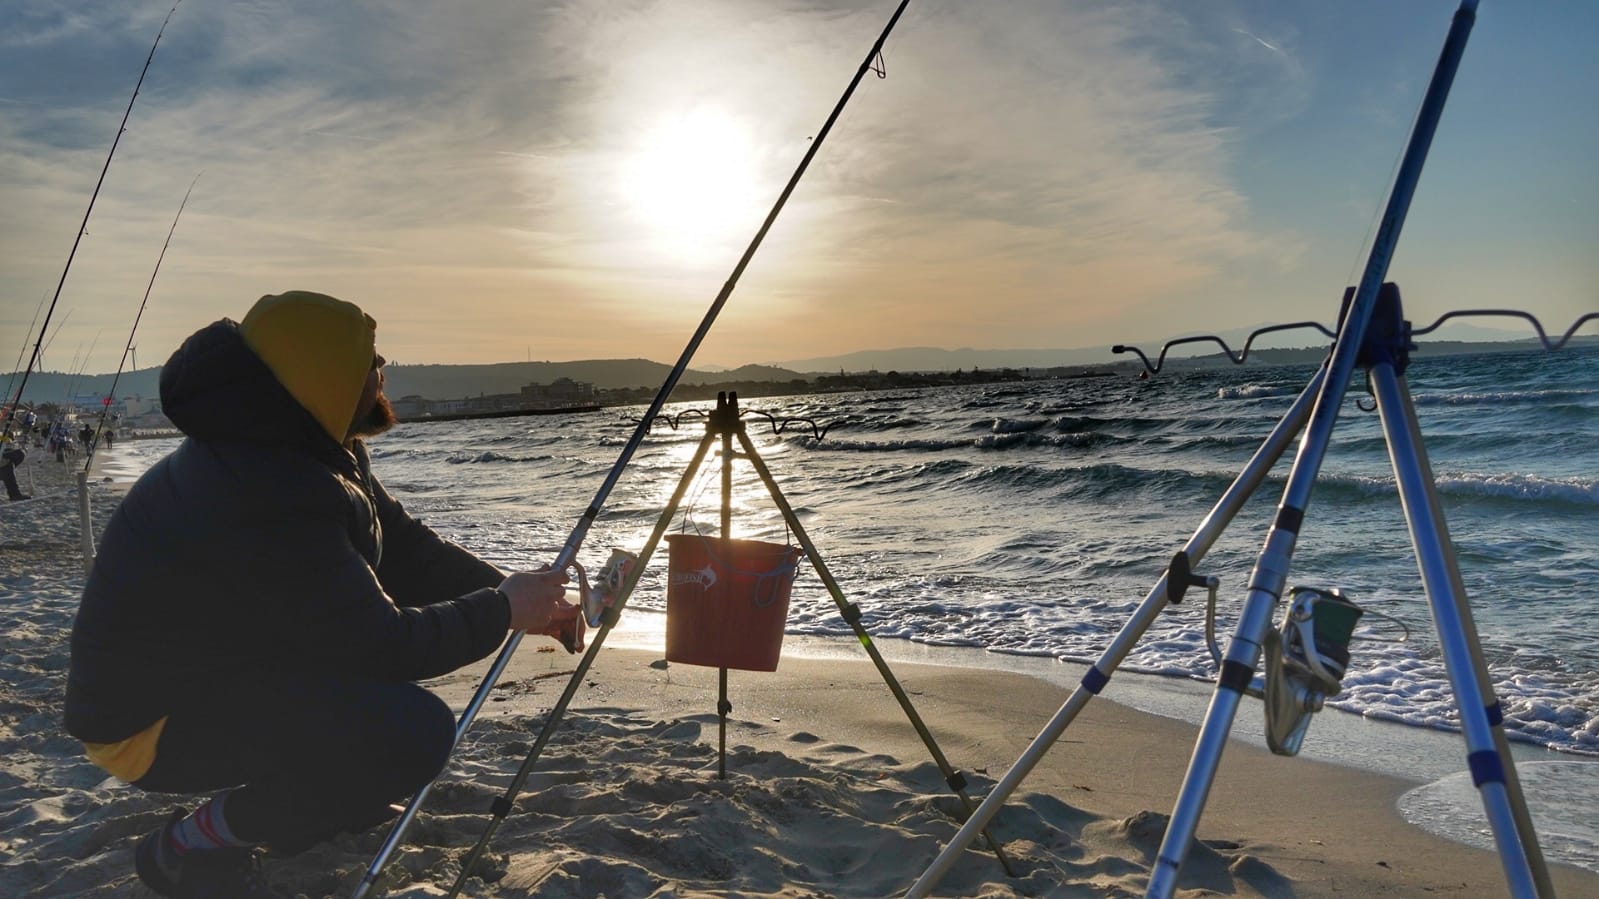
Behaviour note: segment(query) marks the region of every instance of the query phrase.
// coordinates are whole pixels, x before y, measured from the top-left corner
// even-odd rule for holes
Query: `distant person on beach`
[[[442,675],[491,654],[514,631],[559,636],[576,628],[578,607],[564,601],[565,572],[503,572],[413,520],[373,474],[364,441],[395,424],[374,342],[375,322],[355,305],[320,294],[299,291],[261,298],[240,323],[221,319],[190,336],[165,365],[160,384],[163,409],[188,439],[136,481],[109,521],[73,627],[64,723],[98,766],[141,789],[161,793],[216,793],[190,812],[180,810],[136,846],[134,867],[143,883],[165,897],[277,897],[259,874],[259,846],[279,855],[299,853],[339,833],[365,831],[394,817],[394,807],[440,774],[453,747],[456,720],[446,703],[413,681]]]
[[[90,449],[94,435],[94,428],[90,425],[86,423],[77,435],[83,447],[86,451]]]

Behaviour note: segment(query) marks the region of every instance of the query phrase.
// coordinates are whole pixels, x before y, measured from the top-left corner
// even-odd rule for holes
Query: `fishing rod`
[[[1380,304],[1387,315],[1399,309],[1384,281],[1477,14],[1478,0],[1461,0],[1415,121],[1356,291],[1345,304],[1339,335],[1326,364],[1327,374],[1308,422],[1273,521],[1249,579],[1248,593],[1165,833],[1153,863],[1146,894],[1151,899],[1169,899],[1176,891],[1180,870],[1195,833],[1240,702],[1260,660],[1279,598],[1286,596],[1287,577],[1314,486],[1355,368],[1364,367],[1376,384],[1387,427],[1389,407],[1408,406],[1410,398],[1392,384],[1394,358],[1372,359],[1369,354],[1390,352],[1380,340],[1367,347],[1366,336],[1399,326],[1375,315]],[[1499,704],[1486,684],[1487,668],[1477,643],[1432,483],[1426,457],[1413,454],[1420,436],[1409,408],[1409,433],[1400,436],[1389,426],[1385,431],[1410,530],[1457,699],[1474,784],[1481,796],[1511,895],[1551,897],[1554,891],[1503,732]],[[1451,657],[1464,647],[1468,664]],[[1418,469],[1428,480],[1426,488],[1416,484]]]
[[[32,336],[34,327],[38,324],[39,313],[43,310],[44,302],[49,296],[48,290],[42,294],[34,315],[19,347],[19,352],[10,375],[4,396],[11,396],[11,389],[21,371],[22,359],[27,350],[28,339]]]
[[[90,342],[87,350],[80,349],[75,355],[69,369],[70,377],[68,383],[67,395],[70,402],[76,395],[77,385],[83,378],[99,338],[103,332],[103,329],[99,329]]]
[[[665,404],[734,289],[734,287],[868,70],[886,78],[884,70],[873,65],[881,56],[882,47],[910,1],[900,0],[896,9],[801,160],[668,375],[587,509],[583,512],[551,568],[561,572],[573,565],[583,540],[629,461],[648,433],[652,422]],[[367,894],[431,789],[431,782],[420,789],[401,814],[351,898],[360,899]],[[524,633],[518,630],[511,635],[460,717],[451,750],[459,743],[515,652]]]
[[[181,0],[177,0],[165,18],[146,59],[93,192],[56,289],[45,316],[44,325],[40,333],[41,340],[56,306],[76,252],[87,227],[89,218],[127,123],[164,31]],[[2,430],[5,435],[10,435],[16,408],[20,402],[33,368],[42,352],[42,343],[36,343],[34,353],[30,358],[12,402],[8,409]]]
[[[42,349],[38,349],[38,364],[42,367],[45,354],[53,347],[53,343],[58,339],[65,325],[75,311],[75,308],[69,308],[56,328],[44,342]],[[41,330],[41,337],[45,333]],[[74,366],[77,357],[74,357]]]
[[[1247,695],[1279,597],[1288,596],[1287,573],[1316,478],[1354,373],[1366,351],[1363,341],[1378,305],[1378,299],[1477,13],[1478,0],[1461,0],[1410,133],[1358,286],[1345,296],[1337,337],[1318,375],[1313,404],[1307,416],[1298,402],[1291,413],[1302,418],[1296,429],[1304,432],[1267,539],[1249,579],[1249,592],[1174,807],[1152,865],[1145,896],[1151,899],[1171,899],[1196,830],[1242,696]],[[996,788],[906,893],[904,899],[924,899],[976,835],[976,831],[996,814],[1009,793]],[[1056,741],[1081,704],[1104,689],[1109,674],[1093,667],[1079,689],[1027,749],[1016,766],[1023,776]],[[1515,887],[1534,878],[1525,869],[1512,877],[1512,893],[1526,894]],[[1471,758],[1474,779],[1486,780],[1479,757]],[[1012,789],[1020,780],[1009,780],[1001,785]],[[1181,579],[1168,572],[1167,585]]]
[[[124,352],[107,394],[107,402],[103,405],[101,415],[95,430],[95,436],[88,449],[84,471],[88,472],[114,398],[116,394],[116,387],[133,347],[133,341],[161,265],[187,201],[200,175],[197,174],[186,192],[173,221],[154,268],[128,337]]]

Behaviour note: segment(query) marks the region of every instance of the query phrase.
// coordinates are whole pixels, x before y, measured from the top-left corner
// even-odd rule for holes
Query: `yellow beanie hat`
[[[284,388],[304,407],[338,443],[344,441],[361,396],[375,355],[375,321],[354,304],[314,292],[294,291],[259,298],[238,328],[247,345],[261,358]]]

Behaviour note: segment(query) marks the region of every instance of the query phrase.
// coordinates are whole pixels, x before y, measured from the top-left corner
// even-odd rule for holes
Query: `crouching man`
[[[223,319],[191,335],[164,366],[160,387],[164,411],[187,438],[132,486],[108,524],[73,627],[64,725],[99,767],[152,793],[211,794],[139,841],[134,864],[140,880],[163,897],[277,897],[259,874],[259,846],[284,855],[300,852],[341,832],[365,831],[393,817],[392,807],[440,774],[452,749],[456,720],[445,702],[413,682],[449,672],[493,653],[512,631],[554,635],[572,626],[578,608],[564,601],[564,572],[503,572],[412,519],[372,473],[364,440],[394,425],[374,341],[375,321],[352,304],[309,291],[262,297],[239,324]]]

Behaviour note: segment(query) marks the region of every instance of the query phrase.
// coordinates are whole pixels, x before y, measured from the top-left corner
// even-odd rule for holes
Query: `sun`
[[[734,257],[757,215],[755,153],[749,131],[737,119],[715,107],[700,107],[679,115],[663,118],[643,133],[637,147],[624,164],[618,183],[625,204],[652,248],[666,258],[691,266]]]

